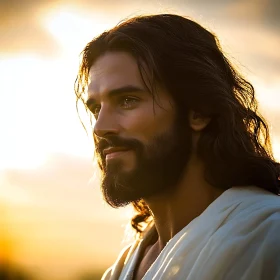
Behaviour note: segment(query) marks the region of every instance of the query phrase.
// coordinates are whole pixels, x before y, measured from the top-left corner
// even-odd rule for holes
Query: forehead
[[[122,52],[108,52],[99,58],[90,69],[89,76],[89,84],[88,88],[89,96],[97,93],[101,93],[109,91],[113,89],[119,88],[130,85],[131,86],[136,86],[144,89],[145,86],[142,80],[138,66],[136,61],[130,54]]]

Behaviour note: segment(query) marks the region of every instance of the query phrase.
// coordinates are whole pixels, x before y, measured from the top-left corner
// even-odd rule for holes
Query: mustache
[[[96,151],[98,154],[103,155],[103,153],[104,149],[118,147],[125,147],[123,148],[138,150],[141,146],[142,148],[142,143],[139,141],[135,139],[129,138],[125,138],[115,135],[110,135],[105,138],[101,138],[95,139],[95,143]]]

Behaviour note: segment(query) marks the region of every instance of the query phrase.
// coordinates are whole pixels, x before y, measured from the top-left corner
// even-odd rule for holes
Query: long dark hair
[[[205,164],[205,179],[211,184],[225,190],[233,186],[242,185],[254,185],[265,189],[278,195],[280,186],[278,178],[280,171],[279,165],[274,159],[272,154],[268,126],[259,112],[253,86],[240,75],[225,56],[222,51],[216,36],[192,20],[177,15],[167,14],[135,17],[119,24],[114,28],[105,32],[87,44],[82,53],[82,59],[79,72],[75,84],[76,99],[85,103],[83,96],[87,86],[89,69],[101,55],[109,51],[123,51],[129,53],[136,59],[142,77],[154,97],[154,84],[159,82],[173,97],[179,116],[186,116],[186,125],[189,110],[193,110],[207,117],[211,117],[211,121],[200,137],[197,148],[198,154]],[[141,226],[152,217],[148,207],[142,199],[141,201],[133,202],[135,210],[139,213],[132,219],[132,227],[141,233]]]

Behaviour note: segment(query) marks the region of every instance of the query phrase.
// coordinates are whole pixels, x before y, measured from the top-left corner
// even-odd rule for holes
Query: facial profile
[[[113,207],[125,206],[131,202],[172,190],[180,179],[190,154],[191,144],[190,130],[186,129],[185,120],[181,122],[169,95],[163,91],[158,91],[156,101],[143,82],[136,62],[129,54],[115,52],[106,54],[97,60],[91,69],[89,90],[88,107],[95,115],[96,121],[94,129],[95,135],[96,152],[100,166],[103,172],[102,189],[105,200]]]

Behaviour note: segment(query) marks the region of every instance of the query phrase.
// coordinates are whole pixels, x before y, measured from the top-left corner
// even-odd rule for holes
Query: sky
[[[191,17],[215,33],[219,38],[226,54],[236,66],[254,85],[261,112],[267,119],[271,129],[273,146],[276,158],[280,160],[280,113],[279,109],[280,101],[280,0],[230,0],[134,1],[80,1],[50,1],[9,0],[0,2],[0,126],[1,130],[0,163],[0,207],[2,214],[0,220],[0,244],[5,248],[3,256],[39,275],[40,279],[74,279],[82,271],[103,269],[114,261],[119,251],[124,245],[123,234],[131,214],[131,209],[113,210],[102,201],[95,167],[92,161],[92,143],[81,126],[76,112],[73,86],[78,67],[80,53],[87,42],[105,30],[112,27],[123,19],[140,14],[163,13],[175,13]]]

